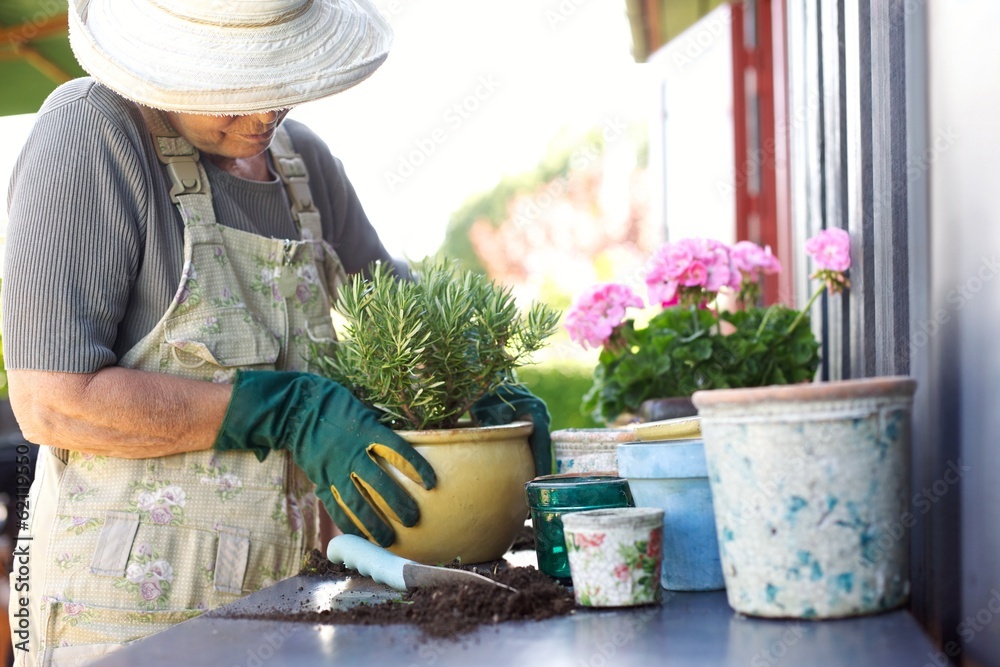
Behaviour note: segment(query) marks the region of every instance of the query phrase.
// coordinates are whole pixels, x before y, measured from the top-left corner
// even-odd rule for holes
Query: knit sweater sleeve
[[[149,171],[142,165],[135,142],[119,120],[91,100],[85,86],[75,86],[50,99],[40,113],[14,169],[8,196],[9,221],[2,288],[2,320],[5,361],[8,368],[88,373],[115,363],[114,343],[140,263],[149,188]]]

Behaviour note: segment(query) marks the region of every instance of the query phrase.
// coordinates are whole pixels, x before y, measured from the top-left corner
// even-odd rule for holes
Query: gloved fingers
[[[405,526],[410,527],[416,524],[420,515],[417,503],[399,482],[372,458],[362,457],[354,466],[351,477],[360,494],[367,499],[370,505]]]
[[[514,420],[514,405],[500,396],[499,392],[487,395],[475,403],[469,411],[477,424],[483,426],[490,426],[508,424]]]
[[[504,403],[499,400],[477,406],[472,413],[478,424],[484,426],[492,426],[508,424],[515,420],[513,406]]]
[[[372,461],[376,455],[398,470],[410,480],[428,490],[436,487],[436,474],[429,462],[409,444],[403,441],[404,447],[397,449],[377,442],[369,445],[367,451]]]
[[[394,531],[382,516],[362,497],[352,482],[349,489],[345,489],[345,494],[341,494],[335,486],[330,486],[334,507],[327,506],[331,516],[342,530],[349,533],[348,527],[352,526],[366,538],[384,547],[390,546],[395,538]],[[346,519],[345,524],[340,524],[341,519]]]
[[[387,517],[399,523],[403,522],[393,507],[390,507],[381,494],[355,473],[351,473],[351,480],[363,500],[371,507],[384,519]]]
[[[316,490],[316,496],[322,502],[330,516],[336,525],[342,532],[369,539],[371,538],[367,531],[354,522],[334,497],[332,491],[332,487],[328,488],[319,485]]]

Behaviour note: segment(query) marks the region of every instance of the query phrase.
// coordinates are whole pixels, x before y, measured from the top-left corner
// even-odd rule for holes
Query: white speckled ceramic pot
[[[553,431],[551,435],[557,474],[581,474],[601,472],[613,474],[617,474],[617,448],[618,444],[635,440],[635,432],[630,428],[573,428]]]
[[[562,518],[568,558],[576,602],[581,606],[602,607],[632,606],[659,603],[661,596],[660,582],[663,552],[663,510],[654,508],[610,508],[564,514]]]
[[[698,392],[692,397],[699,410],[714,507],[719,546],[729,605],[738,612],[754,616],[822,619],[874,613],[902,606],[909,598],[908,535],[905,528],[909,497],[911,404],[916,384],[911,378],[892,377],[836,382]]]

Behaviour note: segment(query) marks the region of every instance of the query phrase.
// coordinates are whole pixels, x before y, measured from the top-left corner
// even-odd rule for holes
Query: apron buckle
[[[197,194],[204,192],[199,167],[196,161],[171,161],[166,164],[166,169],[171,179],[173,185],[170,191],[170,198],[175,204],[179,202],[178,197],[182,195]]]

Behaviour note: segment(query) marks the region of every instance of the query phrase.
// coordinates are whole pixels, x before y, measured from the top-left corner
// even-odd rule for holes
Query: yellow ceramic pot
[[[528,511],[523,486],[534,477],[534,461],[527,439],[533,428],[531,422],[515,422],[501,426],[397,432],[431,463],[437,475],[437,486],[429,492],[387,465],[388,470],[417,502],[420,510],[420,521],[410,529],[390,520],[397,537],[390,550],[400,556],[426,564],[448,563],[458,558],[464,563],[476,563],[499,559],[506,553],[527,518]]]

